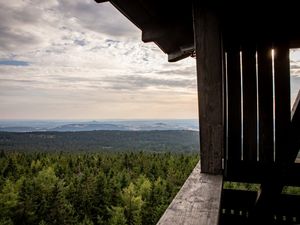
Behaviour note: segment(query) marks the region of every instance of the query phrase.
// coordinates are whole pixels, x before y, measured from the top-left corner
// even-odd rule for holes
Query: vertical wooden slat
[[[230,46],[227,51],[227,94],[228,94],[227,98],[228,116],[227,114],[228,124],[228,135],[227,133],[228,139],[228,167],[230,167],[230,163],[233,163],[237,161],[241,161],[241,82],[240,59],[240,50],[238,46]]]
[[[286,143],[289,133],[290,123],[291,119],[290,100],[290,72],[289,51],[289,47],[288,43],[281,43],[276,45],[274,48],[274,65],[275,71],[274,75],[275,87],[275,140],[276,157],[275,161],[279,161],[284,159],[284,158],[288,153],[289,149],[287,149],[287,143]]]
[[[243,140],[243,161],[257,161],[257,98],[256,75],[256,45],[249,45],[242,49],[242,53],[243,83]]]
[[[259,160],[265,164],[273,161],[273,155],[274,157],[273,150],[273,99],[272,68],[272,64],[271,45],[259,45],[257,50],[258,58],[258,83],[259,105]]]
[[[205,173],[218,174],[222,174],[222,158],[224,135],[224,128],[223,117],[224,109],[223,105],[222,64],[222,52],[220,26],[217,13],[208,9],[201,7],[199,1],[194,1],[193,10],[194,36],[196,47],[197,72],[198,92],[199,119],[200,127],[200,147],[201,171]]]
[[[286,156],[286,159],[287,163],[293,163],[295,160],[299,151],[300,147],[300,140],[299,136],[300,132],[300,89],[294,103],[292,111],[292,118],[291,127],[290,136],[289,140],[290,150]]]

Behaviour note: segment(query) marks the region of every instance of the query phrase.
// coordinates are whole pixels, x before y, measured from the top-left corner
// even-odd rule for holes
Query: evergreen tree
[[[124,213],[124,208],[122,207],[112,207],[111,211],[110,209],[111,214],[111,218],[109,222],[110,225],[126,225],[127,223],[126,224],[126,219]]]

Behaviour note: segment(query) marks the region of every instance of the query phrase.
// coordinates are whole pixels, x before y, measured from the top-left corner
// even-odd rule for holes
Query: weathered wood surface
[[[221,34],[218,16],[216,12],[206,9],[200,5],[199,1],[194,1],[193,10],[194,30],[196,50],[197,70],[198,98],[199,117],[200,129],[200,156],[202,160],[201,167],[201,171],[205,173],[218,174],[222,174],[222,155],[224,144],[224,123],[223,116],[224,112],[223,89],[222,56],[223,52],[221,40]]]
[[[191,56],[194,52],[195,49],[194,44],[192,45],[184,46],[180,46],[180,50],[168,54],[168,61],[171,62],[175,62],[188,56]]]
[[[273,96],[272,73],[272,67],[271,44],[264,43],[258,45],[257,53],[258,55],[258,82],[259,104],[259,160],[264,163],[267,168],[267,164],[272,163],[274,158],[273,145]]]
[[[219,216],[220,208],[223,177],[222,175],[213,175],[201,173],[200,168],[200,161],[196,166],[193,171],[184,184],[174,199],[157,224],[160,225],[217,225],[219,220]]]
[[[291,147],[287,147],[287,141],[289,136],[290,118],[290,93],[289,48],[287,44],[283,42],[281,43],[276,43],[272,46],[275,51],[274,60],[275,101],[275,129],[276,145],[274,146],[276,150],[276,167],[272,169],[270,165],[273,153],[272,146],[273,139],[270,133],[272,130],[273,115],[270,109],[272,105],[272,95],[270,95],[272,80],[272,72],[270,72],[270,54],[265,54],[261,57],[264,67],[260,70],[261,72],[259,77],[261,82],[267,84],[267,79],[269,85],[265,86],[260,89],[265,91],[260,93],[260,99],[261,101],[259,107],[264,107],[260,113],[260,120],[262,132],[260,132],[262,139],[261,151],[262,161],[268,166],[264,171],[266,177],[262,183],[260,191],[254,209],[255,215],[254,219],[257,221],[268,221],[273,217],[274,211],[274,200],[278,198],[284,185],[284,180],[287,175],[287,166],[289,167],[293,165],[294,159],[288,163],[287,158],[291,155],[292,149]],[[262,102],[265,105],[261,105]],[[259,63],[258,66],[260,68]]]
[[[235,224],[237,223],[233,223],[232,218],[240,218],[244,221],[237,224],[261,224],[262,223],[250,223],[251,216],[251,211],[255,203],[257,193],[252,191],[233,190],[227,189],[223,189],[222,196],[222,213],[220,216],[220,224]],[[280,194],[276,200],[274,199],[273,203],[274,207],[273,216],[268,224],[299,224],[300,220],[299,212],[300,210],[300,196],[294,195]],[[288,222],[292,222],[292,219],[294,223],[285,223]],[[282,218],[285,217],[285,219]]]
[[[288,155],[290,155],[291,149],[287,149],[287,140],[289,136],[291,117],[290,94],[290,69],[289,52],[289,48],[288,43],[281,43],[274,46],[274,65],[275,97],[275,141],[276,157],[275,161],[279,163]]]
[[[300,136],[299,138],[300,130],[300,92],[299,90],[297,97],[293,106],[292,113],[291,134],[292,132],[291,136],[292,148],[290,152],[288,162],[293,162],[297,156],[298,153],[300,148]]]
[[[240,51],[239,46],[232,46],[230,50],[227,50],[227,89],[228,87],[227,94],[228,92],[227,101],[228,113],[227,117],[228,127],[228,168],[233,162],[233,164],[237,161],[241,161],[241,82]]]
[[[256,84],[257,80],[256,75],[256,47],[253,43],[252,45],[248,44],[242,51],[242,59],[243,81],[243,132],[243,161],[257,161],[257,88]]]
[[[240,163],[237,163],[233,166],[231,166],[228,172],[231,175],[224,177],[224,180],[229,181],[239,182],[252,183],[263,183],[266,179],[266,174],[261,171],[265,171],[265,167],[262,163],[250,162],[241,161]],[[280,181],[282,185],[300,186],[300,159],[297,163],[292,163],[281,172],[277,164],[270,165],[269,170],[275,172],[268,175],[271,177],[274,173],[275,177],[272,181]],[[274,185],[270,187],[274,190]],[[295,162],[295,157],[294,160]]]

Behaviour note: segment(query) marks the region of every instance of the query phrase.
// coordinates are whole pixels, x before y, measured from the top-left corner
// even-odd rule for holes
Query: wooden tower
[[[295,162],[300,146],[300,116],[299,95],[291,111],[290,100],[290,69],[289,52],[290,48],[300,47],[300,29],[297,29],[299,19],[297,6],[286,3],[264,6],[260,2],[250,1],[235,3],[234,7],[227,2],[189,0],[185,1],[131,0],[110,0],[113,5],[142,31],[142,41],[155,43],[167,54],[170,63],[196,54],[197,70],[200,134],[200,161],[158,223],[163,225],[184,224],[294,224],[300,223],[300,196],[286,195],[282,194],[282,190],[285,185],[300,186],[300,166]],[[223,189],[223,181],[254,183],[260,184],[260,191],[256,192],[248,191]]]

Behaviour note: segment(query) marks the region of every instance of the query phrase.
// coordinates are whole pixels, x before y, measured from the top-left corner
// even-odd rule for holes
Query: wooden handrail
[[[157,224],[160,225],[217,225],[219,221],[221,198],[223,179],[223,175],[212,175],[200,172],[200,161],[198,163],[182,187],[165,212]]]

